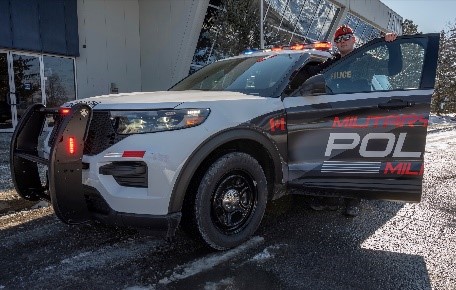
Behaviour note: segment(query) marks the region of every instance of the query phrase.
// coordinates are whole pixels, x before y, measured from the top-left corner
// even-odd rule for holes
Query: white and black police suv
[[[288,193],[295,193],[408,201],[417,202],[421,198],[425,146],[431,99],[434,89],[439,43],[438,33],[399,37],[392,44],[376,38],[315,76],[309,77],[313,67],[331,56],[327,51],[318,50],[325,44],[301,45],[278,51],[260,51],[215,62],[187,77],[167,91],[131,93],[96,97],[67,103],[59,108],[47,108],[41,104],[32,105],[21,119],[12,137],[10,161],[14,185],[19,195],[28,200],[44,199],[51,202],[57,216],[67,224],[77,224],[95,220],[116,225],[142,227],[163,231],[171,238],[179,224],[214,249],[228,249],[243,243],[255,232],[261,222],[267,202]],[[45,143],[49,149],[39,149],[38,138],[50,114],[54,116],[55,124]],[[40,179],[38,163],[47,166],[47,182]]]

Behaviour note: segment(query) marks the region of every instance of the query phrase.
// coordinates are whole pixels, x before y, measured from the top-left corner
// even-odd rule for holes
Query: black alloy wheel
[[[267,181],[263,170],[258,161],[248,154],[240,152],[234,152],[222,156],[211,165],[204,175],[198,188],[195,199],[192,218],[197,235],[209,246],[214,249],[223,250],[238,246],[250,238],[258,227],[262,219],[266,206],[268,193],[267,188]]]
[[[258,192],[253,179],[248,172],[239,170],[227,173],[219,183],[214,193],[212,204],[211,217],[214,222],[216,227],[222,232],[228,235],[234,234],[242,229],[248,222],[252,215],[250,214],[254,211],[258,197]]]

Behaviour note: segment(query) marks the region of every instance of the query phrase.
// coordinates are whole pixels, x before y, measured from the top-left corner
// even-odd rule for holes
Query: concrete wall
[[[76,58],[76,66],[78,98],[82,98],[111,93],[113,88],[117,88],[119,93],[123,92],[165,90],[178,81],[187,76],[207,9],[210,0],[78,0],[78,21],[80,52],[80,57]]]
[[[79,44],[80,57],[76,57],[76,66],[78,98],[83,98],[110,93],[112,86],[117,87],[119,92],[141,91],[140,44],[139,21],[139,5],[137,0],[78,0],[77,4],[78,14]]]
[[[148,91],[165,90],[183,78],[187,76],[207,9],[210,0],[78,0],[77,4],[80,53],[80,57],[76,57],[76,71],[78,98],[82,98],[111,93],[115,88],[119,92]],[[348,11],[373,24],[382,30],[387,30],[391,13],[397,16],[399,26],[401,18],[379,0],[330,0],[341,8],[344,16]]]
[[[197,43],[208,5],[209,0],[139,0],[139,7],[141,50],[142,86],[143,91],[165,90],[186,76],[187,76]]]

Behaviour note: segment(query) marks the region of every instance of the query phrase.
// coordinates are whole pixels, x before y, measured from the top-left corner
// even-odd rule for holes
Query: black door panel
[[[329,91],[325,95],[289,97],[284,99],[287,115],[288,142],[290,187],[307,193],[327,195],[351,196],[412,201],[420,201],[424,168],[424,158],[425,144],[433,87],[429,87],[431,78],[435,78],[438,48],[438,34],[399,37],[392,46],[379,38],[354,52],[323,72]],[[366,65],[365,57],[370,60]],[[393,54],[391,47],[396,47]],[[394,68],[388,67],[394,63]]]

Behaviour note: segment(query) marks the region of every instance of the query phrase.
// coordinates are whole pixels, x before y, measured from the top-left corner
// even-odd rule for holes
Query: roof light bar
[[[332,48],[332,44],[329,42],[316,42],[312,43],[314,49],[319,50],[328,50]]]
[[[305,45],[303,44],[295,44],[291,46],[291,50],[303,50],[305,47]]]
[[[247,55],[252,54],[257,52],[261,52],[261,50],[248,48],[248,49],[245,50],[241,53]]]
[[[291,50],[297,50],[312,49],[326,51],[330,50],[332,48],[332,44],[329,42],[319,41],[315,41],[317,42],[309,43],[297,43],[290,46],[289,45],[283,46],[269,46],[268,48],[264,49],[253,49],[249,48],[243,51],[241,54],[248,55],[255,53],[262,52],[273,51],[278,52],[276,51]]]

